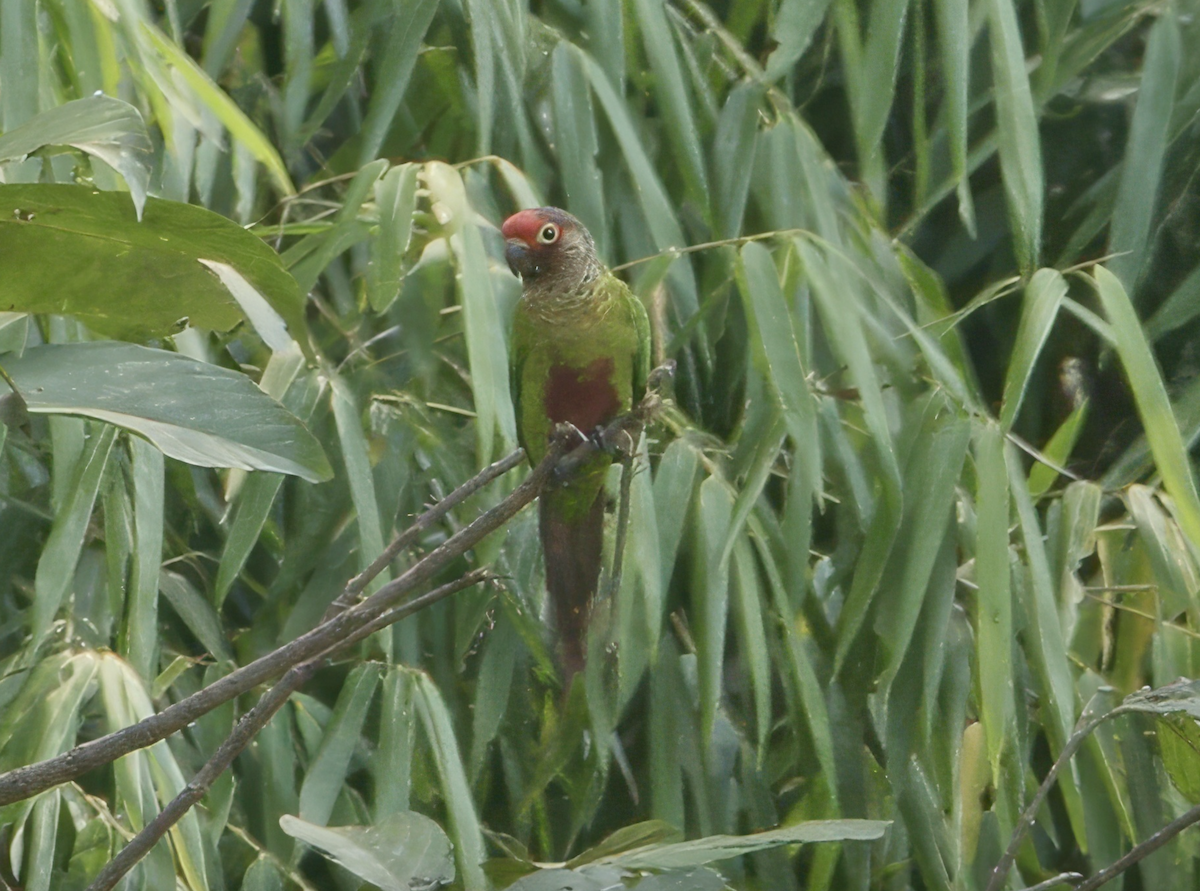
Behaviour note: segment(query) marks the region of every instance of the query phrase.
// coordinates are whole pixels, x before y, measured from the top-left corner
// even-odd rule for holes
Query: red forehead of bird
[[[523,210],[511,216],[503,223],[501,231],[504,238],[520,240],[530,245],[538,243],[538,234],[548,225],[554,225],[561,231],[567,231],[573,228],[574,221],[568,214],[555,208],[537,208]]]

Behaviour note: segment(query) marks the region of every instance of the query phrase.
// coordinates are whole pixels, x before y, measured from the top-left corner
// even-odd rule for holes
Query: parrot
[[[553,206],[522,210],[507,218],[501,227],[507,264],[523,285],[515,308],[510,341],[510,380],[519,440],[532,466],[541,462],[556,424],[571,424],[586,437],[638,404],[645,393],[650,367],[651,331],[646,309],[632,291],[599,260],[590,231],[573,215]],[[559,655],[567,682],[585,666],[587,627],[599,580],[602,560],[606,477],[614,456],[600,448],[567,479],[543,491],[539,499],[539,527],[552,620],[559,639]]]

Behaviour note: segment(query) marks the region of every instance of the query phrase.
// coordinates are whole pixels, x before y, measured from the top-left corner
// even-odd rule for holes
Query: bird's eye
[[[558,239],[560,232],[558,227],[554,224],[547,224],[538,232],[537,239],[541,244],[552,244]]]

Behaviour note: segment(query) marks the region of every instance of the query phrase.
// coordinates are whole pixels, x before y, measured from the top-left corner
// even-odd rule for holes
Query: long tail
[[[553,619],[560,638],[560,651],[567,684],[584,667],[588,626],[593,599],[596,595],[602,560],[604,509],[604,494],[601,488],[589,509],[573,521],[567,520],[564,511],[552,495],[540,498],[539,525],[545,560],[547,586],[553,609]]]

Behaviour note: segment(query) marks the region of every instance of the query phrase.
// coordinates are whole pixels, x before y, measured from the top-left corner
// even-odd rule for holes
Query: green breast
[[[570,422],[586,434],[630,409],[633,401],[634,372],[640,351],[639,330],[622,294],[565,312],[547,312],[544,306],[531,307],[524,298],[518,305],[514,321],[513,344],[513,381],[520,438],[534,464],[544,455],[547,439],[556,422]],[[629,301],[635,299],[626,289]]]

